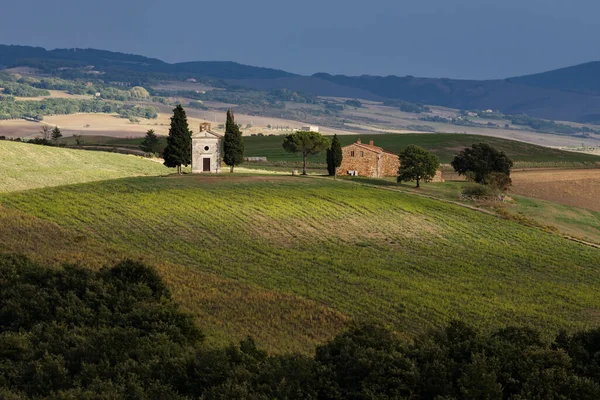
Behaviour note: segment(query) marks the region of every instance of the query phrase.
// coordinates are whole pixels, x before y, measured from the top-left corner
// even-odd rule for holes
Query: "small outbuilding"
[[[200,126],[199,132],[192,135],[192,173],[220,173],[221,171],[223,136],[212,131],[211,130],[211,123],[202,123]]]

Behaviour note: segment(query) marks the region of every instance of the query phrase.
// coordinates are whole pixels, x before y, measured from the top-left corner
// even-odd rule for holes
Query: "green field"
[[[0,140],[0,192],[8,192],[41,187],[45,187],[135,176],[154,176],[172,172],[159,163],[139,157],[110,153],[68,149]]]
[[[448,203],[347,181],[318,178],[264,176],[223,176],[139,177],[0,195],[0,252],[22,253],[45,263],[79,262],[98,267],[126,258],[140,259],[156,266],[169,284],[177,301],[195,315],[216,346],[251,335],[269,351],[311,351],[314,345],[332,337],[351,319],[376,319],[411,335],[458,318],[485,329],[512,324],[536,325],[549,334],[561,327],[571,331],[599,325],[600,301],[596,290],[600,283],[600,250],[563,239],[559,235]]]
[[[559,150],[516,141],[485,136],[462,134],[378,134],[374,135],[343,135],[339,136],[342,146],[354,143],[359,136],[364,144],[373,139],[375,144],[391,152],[398,153],[403,148],[411,144],[418,145],[430,150],[437,155],[442,163],[449,163],[457,152],[478,142],[486,142],[504,151],[519,165],[545,166],[577,164],[590,163],[588,164],[600,163],[600,157],[587,154]],[[246,157],[267,157],[270,162],[289,162],[298,163],[302,161],[301,155],[287,153],[282,148],[283,136],[244,136]],[[85,136],[85,145],[97,145],[111,147],[130,148],[138,151],[142,138],[117,138],[105,136]],[[325,163],[325,154],[309,157],[310,164],[318,164],[321,168]],[[74,138],[63,138],[63,143],[70,145],[75,145]]]
[[[449,163],[457,152],[478,142],[485,142],[507,153],[514,161],[524,163],[600,163],[600,157],[586,154],[564,151],[511,140],[476,135],[454,134],[380,134],[376,135],[359,135],[364,144],[373,139],[375,145],[397,154],[403,148],[412,144],[421,146],[431,151],[437,155],[442,163]],[[281,146],[283,138],[275,136],[266,136],[262,137],[245,137],[244,139],[247,156],[257,157],[262,156],[267,157],[269,161],[280,161],[297,162],[301,161],[301,156],[285,152]],[[338,137],[343,147],[356,141],[357,136],[351,135],[342,135]],[[310,163],[325,163],[325,154],[309,157]]]

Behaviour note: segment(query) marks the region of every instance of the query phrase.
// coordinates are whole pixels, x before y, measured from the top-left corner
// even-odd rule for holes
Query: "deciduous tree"
[[[44,140],[48,141],[51,139],[52,131],[52,127],[51,129],[49,125],[43,124],[41,130],[40,129],[41,138]]]
[[[329,147],[330,141],[317,132],[301,131],[296,132],[286,136],[282,145],[284,150],[293,153],[301,153],[303,157],[303,175],[306,175],[307,161],[307,157],[310,155],[316,155]]]
[[[167,141],[167,145],[164,151],[164,165],[170,168],[177,168],[178,174],[181,174],[181,170],[182,165],[187,166],[191,163],[191,135],[192,133],[189,128],[185,111],[181,105],[177,105],[173,112],[174,113],[171,119],[171,124]]]
[[[495,172],[504,174],[510,177],[510,171],[513,165],[512,160],[502,151],[500,151],[486,143],[477,143],[457,154],[451,164],[455,170],[461,175],[465,175],[474,180],[475,182],[485,184],[489,183],[490,174]]]
[[[416,181],[416,187],[419,188],[421,180],[428,181],[434,177],[440,164],[438,157],[432,154],[423,148],[415,145],[410,145],[401,151],[399,155],[400,161],[400,166],[397,179],[398,182],[407,181]]]

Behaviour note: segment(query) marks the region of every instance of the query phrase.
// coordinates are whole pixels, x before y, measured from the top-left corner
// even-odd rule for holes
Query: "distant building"
[[[193,134],[192,139],[192,173],[220,173],[221,169],[222,153],[222,144],[223,136],[217,133],[211,131],[211,123],[202,123],[198,133]]]
[[[318,126],[306,125],[304,126],[303,126],[299,129],[302,131],[319,132],[319,128]]]
[[[185,82],[195,83],[198,81],[194,78],[189,78],[185,80],[187,81]]]

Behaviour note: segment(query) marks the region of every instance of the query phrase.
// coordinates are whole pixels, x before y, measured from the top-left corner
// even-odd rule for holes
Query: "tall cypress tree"
[[[164,165],[170,168],[177,167],[178,174],[181,174],[181,166],[183,165],[188,166],[191,162],[192,153],[191,150],[192,143],[191,136],[192,133],[189,128],[185,111],[181,105],[177,105],[171,118],[171,123],[169,133],[167,140],[167,145],[164,151]]]
[[[223,149],[224,155],[223,159],[226,165],[230,166],[230,172],[234,172],[234,167],[242,163],[244,159],[244,145],[241,133],[237,124],[235,123],[233,110],[229,109],[227,112],[227,117],[224,140],[223,141]]]
[[[328,171],[330,176],[336,177],[336,172],[337,168],[341,166],[343,155],[340,142],[337,136],[338,135],[334,135],[331,146],[327,151],[327,165]]]

